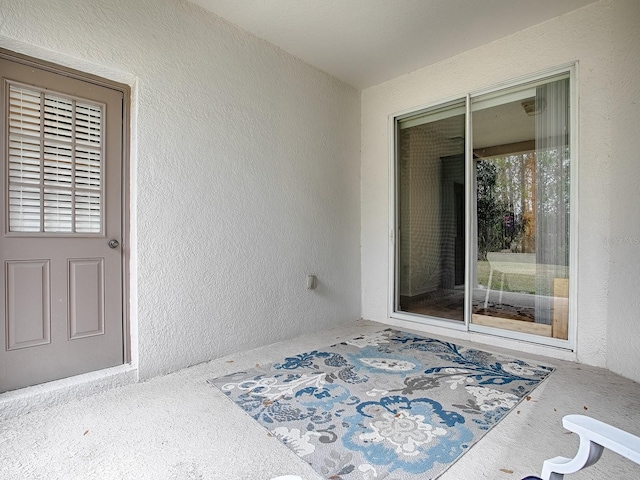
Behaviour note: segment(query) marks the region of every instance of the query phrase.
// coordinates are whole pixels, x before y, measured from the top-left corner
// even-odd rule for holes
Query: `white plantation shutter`
[[[9,232],[86,233],[102,233],[103,135],[103,107],[78,99],[67,98],[21,85],[9,84],[8,134],[9,138]]]
[[[76,231],[85,233],[100,231],[101,217],[102,157],[102,110],[95,106],[78,104],[76,108],[76,153],[75,176],[76,185],[75,198],[75,211]]]
[[[32,232],[37,232],[41,231],[40,218],[41,200],[40,193],[41,163],[40,159],[41,131],[40,119],[41,115],[41,101],[39,93],[17,88],[10,86],[9,93],[9,173],[8,177],[9,187],[9,231]]]

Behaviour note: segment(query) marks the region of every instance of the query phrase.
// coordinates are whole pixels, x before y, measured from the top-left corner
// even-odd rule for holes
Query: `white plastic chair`
[[[579,449],[574,458],[557,457],[544,461],[541,476],[543,480],[562,480],[566,474],[575,473],[596,463],[600,458],[605,448],[625,457],[640,465],[640,437],[634,435],[592,418],[582,415],[568,415],[563,418],[563,427],[579,435],[580,439]]]

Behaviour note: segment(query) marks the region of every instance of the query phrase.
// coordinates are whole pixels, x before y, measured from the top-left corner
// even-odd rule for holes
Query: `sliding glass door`
[[[397,174],[398,182],[398,310],[431,317],[442,318],[464,322],[465,250],[465,102],[461,101],[439,107],[399,121],[398,134]]]
[[[449,320],[470,330],[500,332],[507,335],[567,340],[569,329],[569,304],[571,173],[570,80],[569,72],[507,88],[477,95],[396,118],[396,184],[395,305],[394,312],[428,320]]]

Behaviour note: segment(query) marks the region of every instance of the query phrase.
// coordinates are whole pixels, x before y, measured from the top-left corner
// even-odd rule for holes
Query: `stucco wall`
[[[317,70],[187,2],[176,0],[55,0],[1,0],[0,5],[0,46],[61,63],[134,85],[132,153],[132,295],[133,351],[139,362],[140,376],[146,378],[232,352],[271,343],[360,318],[359,215],[359,180],[360,99],[358,91]],[[317,274],[318,290],[306,290],[306,274]]]
[[[610,256],[608,320],[607,363],[609,369],[640,382],[640,372],[638,368],[640,361],[640,214],[638,210],[640,201],[640,2],[633,0],[618,1],[613,4],[613,45],[614,65],[612,82],[613,108],[611,120],[612,127],[609,219],[610,217],[610,234],[605,240],[609,241]]]
[[[388,317],[389,275],[389,159],[388,116],[399,111],[457,97],[463,94],[578,61],[579,116],[578,121],[578,191],[574,199],[578,207],[578,242],[577,315],[576,357],[579,361],[599,366],[606,366],[631,378],[640,379],[640,374],[634,367],[640,360],[638,308],[640,246],[636,244],[612,245],[620,237],[638,238],[638,175],[640,171],[638,140],[638,3],[631,0],[604,0],[494,42],[363,91],[362,98],[362,307],[364,318],[385,321]],[[487,337],[482,341],[514,347],[515,343]],[[518,348],[544,354],[544,349],[523,345]],[[477,340],[481,337],[459,333],[455,335]],[[445,333],[442,329],[419,326],[423,329]],[[624,359],[617,356],[619,351],[626,353]],[[561,352],[545,352],[562,356]]]

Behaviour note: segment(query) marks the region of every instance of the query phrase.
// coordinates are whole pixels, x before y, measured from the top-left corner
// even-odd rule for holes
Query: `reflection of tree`
[[[502,234],[503,212],[507,211],[507,206],[496,191],[496,186],[498,174],[498,169],[497,165],[491,162],[479,160],[476,164],[477,192],[478,254],[478,260],[486,260],[486,252],[493,251],[502,249],[503,241]]]
[[[533,151],[515,154],[507,154],[483,159],[477,163],[478,252],[479,259],[486,259],[486,252],[506,249],[515,252],[530,253],[535,251],[536,157]]]
[[[559,148],[496,156],[482,159],[477,164],[478,259],[486,259],[486,252],[508,249],[514,252],[531,253],[536,252],[536,223],[545,222],[540,225],[546,235],[544,258],[539,259],[542,263],[564,265],[568,265],[568,253],[567,242],[560,239],[569,239],[569,168],[570,160],[567,146]]]
[[[553,148],[537,151],[537,216],[540,220],[542,232],[544,232],[544,241],[539,261],[546,264],[559,265],[568,265],[569,213],[570,176],[569,174],[570,162],[568,145],[559,145],[558,148]]]

